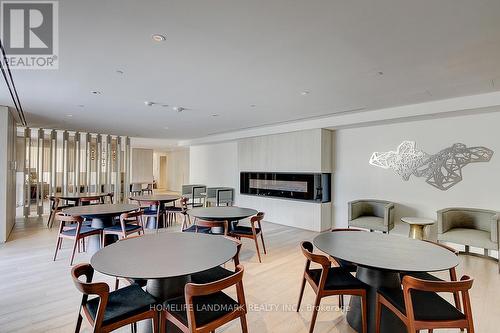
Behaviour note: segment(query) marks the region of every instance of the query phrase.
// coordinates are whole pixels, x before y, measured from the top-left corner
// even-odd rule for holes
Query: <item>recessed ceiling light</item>
[[[166,104],[163,104],[160,106],[164,107],[168,107],[170,105]]]
[[[71,118],[72,117],[74,116],[71,114],[67,114],[66,116]]]
[[[213,114],[210,116],[214,117],[218,117],[220,115],[218,114]]]
[[[147,106],[151,106],[155,104],[154,102],[148,101],[144,101],[144,104]]]
[[[384,75],[384,72],[380,71],[378,71],[377,74],[380,75]]]
[[[125,73],[124,72],[123,70],[116,70],[116,73],[121,75]]]
[[[91,93],[95,95],[99,95],[103,93],[100,91],[91,91]]]
[[[257,106],[255,104],[251,104],[251,105],[249,106],[253,108]]]
[[[152,37],[153,40],[157,42],[162,42],[166,40],[166,37],[164,35],[158,34],[153,34]]]
[[[177,112],[181,112],[185,110],[185,108],[181,106],[174,106],[172,109]]]
[[[311,92],[307,90],[305,90],[301,92],[301,96],[302,94],[304,96],[309,94]]]

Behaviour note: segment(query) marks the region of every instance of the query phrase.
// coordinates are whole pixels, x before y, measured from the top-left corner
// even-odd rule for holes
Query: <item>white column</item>
[[[96,155],[96,187],[95,191],[97,192],[101,192],[102,178],[102,138],[101,134],[97,134]]]
[[[129,193],[130,189],[130,138],[126,136],[125,140],[124,161],[124,187],[123,191],[124,199],[125,202],[128,202]]]
[[[85,136],[85,168],[86,172],[85,189],[86,192],[90,192],[91,178],[91,163],[90,148],[91,136],[88,132]]]
[[[27,217],[30,215],[31,195],[31,177],[30,173],[31,151],[31,129],[27,127],[24,131],[24,179],[24,216]]]
[[[121,153],[122,141],[121,137],[118,136],[116,139],[116,149],[115,172],[116,170],[115,177],[115,190],[114,194],[116,203],[121,203],[122,201],[121,178]]]
[[[50,185],[49,190],[51,195],[55,194],[57,190],[57,137],[57,133],[55,130],[51,130],[50,137],[50,154],[49,169]]]
[[[62,173],[63,171],[62,192],[64,193],[68,193],[68,184],[69,162],[69,145],[68,138],[69,140],[69,135],[67,131],[63,131],[63,138],[62,136],[63,141],[62,152],[63,162],[62,164],[63,168]]]
[[[76,193],[80,193],[80,187],[81,183],[80,179],[81,165],[81,149],[80,151],[81,146],[80,143],[81,137],[79,132],[75,133],[74,155],[74,181],[75,191]]]
[[[37,134],[38,141],[37,148],[37,213],[39,217],[43,214],[44,186],[43,176],[44,156],[44,130],[40,128]]]
[[[106,188],[106,192],[111,192],[112,174],[112,139],[110,135],[107,135],[106,138]]]

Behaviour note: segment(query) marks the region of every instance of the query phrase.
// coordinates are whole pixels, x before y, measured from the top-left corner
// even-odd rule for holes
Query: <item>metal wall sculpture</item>
[[[396,151],[382,152],[374,152],[371,157],[369,163],[374,166],[380,167],[386,169],[392,169],[407,182],[412,174],[417,177],[425,177],[427,183],[443,191],[447,190],[458,183],[462,180],[462,168],[470,163],[479,162],[488,162],[493,155],[493,151],[485,147],[468,147],[464,144],[460,143],[455,143],[450,147],[444,149],[437,153],[432,155],[416,148],[416,143],[412,141],[403,141],[398,147]]]

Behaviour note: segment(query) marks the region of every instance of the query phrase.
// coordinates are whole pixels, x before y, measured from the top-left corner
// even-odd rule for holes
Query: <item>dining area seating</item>
[[[365,199],[361,200],[357,200],[348,202],[348,226],[353,227],[367,229],[371,231],[380,231],[384,233],[389,233],[394,227],[394,218],[395,204],[389,201],[370,199],[368,200]]]

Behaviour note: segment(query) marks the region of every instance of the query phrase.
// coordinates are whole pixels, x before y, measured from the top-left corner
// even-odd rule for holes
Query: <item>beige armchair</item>
[[[349,212],[348,223],[349,227],[355,227],[367,229],[371,231],[375,230],[387,233],[394,228],[394,212],[395,204],[389,201],[377,200],[356,200],[348,203]]]
[[[438,228],[438,241],[443,242],[448,242],[465,245],[465,252],[469,253],[469,246],[484,248],[484,255],[488,257],[488,250],[499,250],[499,224],[500,216],[498,212],[484,209],[466,208],[445,208],[437,212]]]

